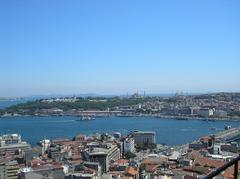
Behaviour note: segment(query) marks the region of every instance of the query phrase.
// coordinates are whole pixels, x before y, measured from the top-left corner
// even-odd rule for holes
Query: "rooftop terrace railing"
[[[230,167],[234,165],[234,179],[237,179],[238,177],[238,163],[240,159],[240,156],[237,157],[229,162],[225,164],[221,167],[211,173],[205,177],[203,178],[206,179],[211,179],[215,177],[216,176]]]

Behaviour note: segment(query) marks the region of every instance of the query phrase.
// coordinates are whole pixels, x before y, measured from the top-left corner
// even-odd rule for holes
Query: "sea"
[[[163,119],[151,117],[116,117],[96,118],[95,120],[87,121],[77,121],[78,117],[66,116],[49,116],[45,117],[16,117],[0,118],[0,135],[15,133],[21,134],[23,140],[28,142],[33,146],[35,146],[37,142],[43,139],[55,139],[70,138],[70,139],[79,134],[84,134],[89,135],[97,133],[107,133],[112,134],[119,131],[122,135],[126,135],[134,130],[151,131],[156,131],[156,139],[157,143],[173,146],[185,144],[207,135],[210,135],[223,130],[226,125],[233,127],[240,127],[240,122],[236,121],[214,121],[192,120]]]
[[[3,109],[10,106],[18,104],[23,102],[27,102],[25,101],[27,100],[21,99],[17,100],[0,100],[0,109]]]
[[[156,131],[156,139],[157,143],[173,146],[185,144],[198,139],[203,136],[210,135],[223,130],[225,126],[240,127],[240,121],[219,121],[189,120],[168,119],[168,118],[163,119],[152,117],[110,117],[96,118],[95,120],[87,121],[76,121],[80,118],[71,116],[48,116],[44,117],[14,117],[0,118],[0,135],[6,134],[17,133],[21,135],[23,140],[34,146],[42,139],[53,139],[70,138],[70,139],[79,134],[83,134],[90,135],[96,133],[107,133],[112,134],[119,131],[122,135],[126,135],[134,130],[151,131]],[[15,101],[0,101],[0,108],[4,108],[16,104],[23,102],[22,100],[17,100]]]

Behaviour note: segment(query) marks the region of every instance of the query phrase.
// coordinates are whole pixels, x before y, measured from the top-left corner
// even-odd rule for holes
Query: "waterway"
[[[3,109],[8,107],[14,105],[21,103],[22,103],[33,100],[32,98],[21,98],[19,99],[5,100],[0,100],[0,109]]]
[[[224,129],[224,126],[229,125],[233,127],[240,127],[240,122],[234,121],[214,121],[192,120],[161,119],[152,117],[115,117],[97,118],[91,121],[76,121],[77,117],[66,116],[56,117],[49,116],[47,117],[18,117],[0,118],[0,134],[18,133],[22,135],[22,139],[28,142],[34,146],[40,140],[44,138],[52,139],[59,138],[71,138],[80,133],[89,135],[95,133],[108,133],[121,132],[122,134],[126,134],[133,130],[156,131],[156,139],[158,143],[170,145],[178,145],[187,143],[197,139],[200,137],[212,134]],[[215,128],[217,130],[212,130],[211,128]]]

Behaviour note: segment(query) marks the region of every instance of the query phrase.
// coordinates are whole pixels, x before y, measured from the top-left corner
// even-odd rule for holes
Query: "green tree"
[[[125,154],[125,158],[128,159],[135,158],[137,156],[135,154],[129,151]]]

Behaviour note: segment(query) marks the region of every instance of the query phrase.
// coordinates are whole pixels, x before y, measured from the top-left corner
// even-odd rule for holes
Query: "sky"
[[[136,92],[157,93],[173,93],[177,92],[200,93],[225,91],[226,92],[240,92],[240,0],[234,0],[149,0],[64,0],[34,0],[0,0],[0,97],[60,94],[81,94],[86,93],[109,94],[123,94]]]

